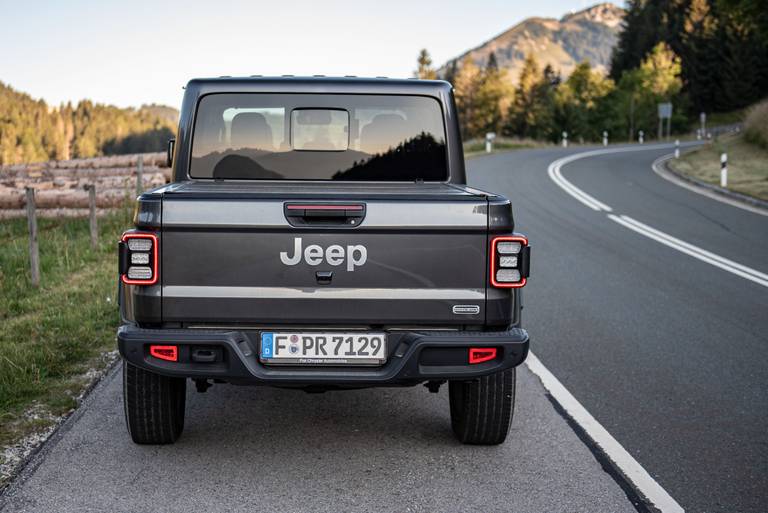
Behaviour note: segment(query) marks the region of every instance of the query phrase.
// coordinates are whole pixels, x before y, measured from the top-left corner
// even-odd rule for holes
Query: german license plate
[[[321,333],[261,332],[260,361],[271,364],[308,365],[382,365],[386,360],[386,335],[382,333],[349,333],[331,332]]]

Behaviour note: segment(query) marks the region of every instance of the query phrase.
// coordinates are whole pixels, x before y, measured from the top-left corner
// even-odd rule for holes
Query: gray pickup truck
[[[128,429],[134,442],[144,444],[174,443],[183,430],[187,379],[191,379],[201,393],[214,383],[285,387],[314,392],[384,386],[410,386],[422,383],[433,393],[448,382],[452,427],[460,442],[497,445],[505,440],[511,423],[515,391],[515,367],[525,360],[529,344],[527,332],[521,328],[521,290],[528,276],[530,251],[526,237],[515,233],[510,201],[505,197],[467,187],[462,146],[451,85],[441,81],[340,78],[223,78],[190,80],[185,91],[177,139],[168,144],[174,182],[140,195],[133,224],[118,243],[121,325],[116,336],[124,364],[124,401]]]

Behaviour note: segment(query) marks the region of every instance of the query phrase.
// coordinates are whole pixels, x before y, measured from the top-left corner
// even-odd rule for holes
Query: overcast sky
[[[124,107],[154,102],[179,107],[184,83],[195,76],[313,74],[406,77],[411,76],[419,48],[427,47],[437,65],[487,40],[529,16],[556,17],[597,3],[584,0],[541,0],[530,2],[493,0],[439,1],[407,0],[363,1],[287,1],[271,2],[216,0],[109,1],[67,0],[52,2],[0,0],[0,81],[54,104],[87,98]]]

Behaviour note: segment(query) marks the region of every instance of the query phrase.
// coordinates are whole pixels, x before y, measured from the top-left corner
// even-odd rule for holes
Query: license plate
[[[260,358],[262,362],[273,364],[306,365],[382,365],[386,360],[386,335],[382,333],[342,333],[336,332],[318,333],[262,332]]]

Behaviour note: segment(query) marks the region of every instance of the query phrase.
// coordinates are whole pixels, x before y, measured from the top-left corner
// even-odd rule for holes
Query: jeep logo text
[[[364,265],[367,259],[367,250],[365,246],[361,245],[349,245],[345,248],[340,245],[334,245],[328,246],[324,251],[321,246],[314,244],[308,246],[302,251],[302,239],[297,237],[294,240],[293,254],[290,257],[286,251],[280,252],[280,259],[283,264],[291,266],[296,265],[301,261],[302,257],[307,264],[314,266],[320,265],[324,259],[330,266],[340,266],[346,259],[346,267],[347,271],[354,271],[356,266],[360,266]]]

